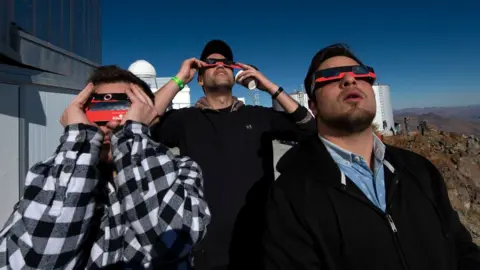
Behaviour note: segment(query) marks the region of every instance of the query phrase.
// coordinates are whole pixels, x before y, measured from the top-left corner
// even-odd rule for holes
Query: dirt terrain
[[[448,189],[450,199],[453,206],[458,212],[461,220],[469,230],[477,245],[480,245],[480,139],[469,136],[460,135],[453,133],[432,131],[422,136],[417,134],[409,136],[399,136],[385,137],[384,141],[389,144],[411,150],[431,160],[436,167],[442,172]]]

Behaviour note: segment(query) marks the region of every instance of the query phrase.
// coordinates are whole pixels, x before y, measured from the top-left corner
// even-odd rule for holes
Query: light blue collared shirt
[[[334,160],[337,164],[342,172],[353,182],[354,182],[370,201],[380,209],[385,212],[386,208],[386,198],[384,172],[384,166],[383,166],[385,151],[386,147],[378,137],[374,135],[373,153],[374,161],[373,171],[370,169],[369,164],[364,158],[351,152],[341,148],[333,143],[320,136],[319,136]]]

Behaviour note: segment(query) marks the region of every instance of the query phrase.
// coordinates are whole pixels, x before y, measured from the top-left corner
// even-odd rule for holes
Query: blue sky
[[[440,4],[435,1],[328,1],[283,1],[248,0],[231,2],[214,0],[194,1],[189,0],[179,1],[164,0],[122,1],[102,0],[102,22],[103,64],[117,64],[125,68],[138,59],[147,60],[155,66],[158,77],[170,77],[176,74],[183,60],[192,57],[199,57],[203,47],[209,39],[224,39],[232,48],[237,61],[254,64],[272,81],[290,91],[300,88],[312,57],[321,48],[335,42],[345,42],[367,64],[375,68],[379,82],[390,85],[393,108],[480,104],[480,1],[471,0],[450,1]],[[204,94],[195,79],[189,85],[192,90],[192,103]],[[249,98],[246,87],[234,86],[234,95]],[[270,106],[271,100],[268,95],[261,93],[261,105]]]

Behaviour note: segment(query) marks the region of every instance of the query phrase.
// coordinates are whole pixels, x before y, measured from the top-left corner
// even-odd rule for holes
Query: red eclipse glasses
[[[123,116],[126,114],[130,107],[131,103],[126,94],[118,93],[113,93],[111,94],[93,94],[90,99],[85,109],[85,112],[88,120],[93,123],[101,124],[106,123],[112,120],[122,120]]]
[[[203,67],[206,68],[207,68],[219,66],[224,66],[228,68],[235,69],[242,69],[242,67],[241,67],[236,63],[227,59],[217,59],[209,58],[205,60],[205,63],[208,64]]]
[[[376,81],[376,75],[373,68],[368,66],[360,65],[355,66],[348,66],[338,67],[322,70],[315,72],[314,77],[314,81],[312,82],[311,91],[313,93],[315,89],[322,87],[330,83],[340,80],[347,74],[357,79],[364,80],[372,84]]]

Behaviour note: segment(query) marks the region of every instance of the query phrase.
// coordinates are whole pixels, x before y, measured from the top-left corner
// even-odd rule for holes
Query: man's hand
[[[271,94],[275,93],[277,91],[279,87],[266,78],[264,75],[254,68],[248,65],[237,63],[240,67],[241,66],[244,71],[237,78],[239,82],[243,81],[245,79],[250,78],[254,78],[257,82],[257,88],[263,91],[267,91]]]
[[[131,102],[131,107],[125,115],[121,123],[122,125],[128,120],[130,120],[143,123],[149,126],[154,122],[158,116],[156,109],[155,109],[153,101],[147,96],[145,92],[141,90],[139,86],[130,83],[130,88],[126,89],[125,93],[126,93]]]
[[[94,87],[92,83],[88,83],[86,87],[76,96],[68,107],[64,111],[60,119],[60,123],[65,127],[69,125],[76,124],[80,124],[80,123],[89,125],[96,126],[96,125],[90,122],[87,117],[85,113],[84,107],[89,98],[94,91]]]
[[[186,60],[182,63],[182,64],[178,73],[176,77],[183,81],[184,84],[188,84],[193,78],[195,74],[198,70],[199,69],[205,65],[206,63],[195,58],[191,58]]]

